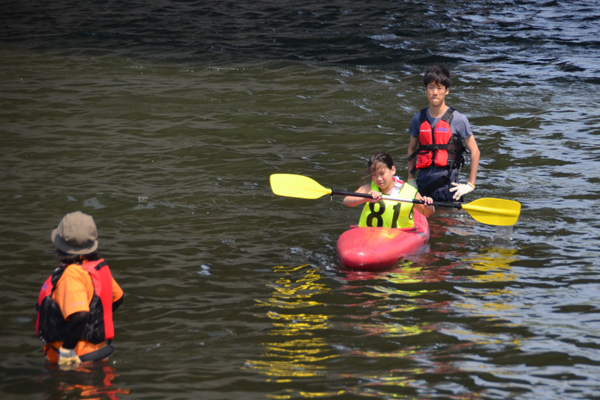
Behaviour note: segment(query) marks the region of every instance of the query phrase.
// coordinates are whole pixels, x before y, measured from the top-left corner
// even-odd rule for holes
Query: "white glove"
[[[59,357],[58,364],[61,369],[66,369],[75,368],[81,363],[80,359],[74,350],[75,349],[69,350],[65,349],[61,346],[59,349]]]
[[[453,187],[449,189],[450,192],[454,192],[456,193],[452,196],[454,200],[459,201],[462,196],[471,192],[475,189],[475,186],[469,182],[466,184],[460,184],[453,182],[452,185]]]

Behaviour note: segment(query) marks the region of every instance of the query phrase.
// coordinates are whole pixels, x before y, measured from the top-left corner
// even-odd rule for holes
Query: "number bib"
[[[363,209],[358,227],[377,227],[400,228],[409,228],[414,226],[413,215],[414,204],[410,203],[393,201],[387,201],[382,199],[377,203],[366,203]],[[407,184],[394,176],[395,187],[390,196],[413,200],[416,197],[417,191],[413,186]],[[370,189],[380,191],[379,187],[372,181]]]

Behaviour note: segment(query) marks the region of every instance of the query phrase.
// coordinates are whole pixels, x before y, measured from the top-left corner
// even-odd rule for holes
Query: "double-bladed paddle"
[[[448,202],[434,202],[433,206],[461,209],[465,210],[472,218],[481,223],[490,225],[507,226],[515,225],[520,214],[521,204],[516,201],[492,198],[482,198],[467,204]],[[336,191],[322,186],[312,179],[301,175],[289,174],[272,174],[270,178],[271,187],[274,194],[281,196],[309,199],[316,199],[326,195],[332,195],[351,196],[367,198],[373,198],[370,194],[351,192]],[[381,197],[386,200],[412,203],[417,204],[424,204],[422,200],[404,199],[387,196]]]

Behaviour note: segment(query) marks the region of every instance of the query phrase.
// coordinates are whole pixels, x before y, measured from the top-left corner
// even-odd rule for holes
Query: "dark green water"
[[[485,2],[455,2],[357,2],[354,8],[315,2],[287,9],[266,2],[263,8],[232,3],[202,7],[202,3],[160,3],[127,23],[107,12],[116,2],[97,3],[98,18],[92,19],[81,6],[68,14],[61,7],[6,11],[0,37],[0,263],[4,278],[0,282],[0,393],[3,399],[298,399],[302,398],[457,399],[597,399],[600,385],[599,202],[598,26],[591,21],[600,14],[596,2]],[[369,154],[382,149],[392,153],[404,177],[409,118],[427,103],[422,89],[421,72],[436,56],[447,62],[455,79],[447,102],[469,116],[482,154],[476,190],[466,201],[484,197],[515,199],[523,205],[520,220],[511,231],[478,224],[465,214],[443,212],[430,219],[432,235],[428,248],[400,265],[375,273],[346,271],[337,262],[335,247],[338,236],[358,219],[360,210],[343,207],[340,198],[308,200],[274,197],[269,186],[270,173],[302,174],[336,190],[355,190]],[[108,362],[77,371],[63,372],[45,364],[41,345],[33,330],[38,289],[56,265],[50,235],[64,214],[77,209],[93,215],[99,228],[100,250],[126,293],[125,302],[116,314],[116,353]],[[222,8],[229,6],[240,33],[223,21],[220,35],[214,25],[226,14]],[[214,32],[204,39],[185,28],[185,23]],[[270,22],[277,41],[268,46],[265,35]],[[405,10],[430,15],[404,20]],[[159,20],[169,26],[163,32],[149,21]],[[446,47],[437,44],[448,35],[455,39]],[[75,22],[94,21],[87,31]]]

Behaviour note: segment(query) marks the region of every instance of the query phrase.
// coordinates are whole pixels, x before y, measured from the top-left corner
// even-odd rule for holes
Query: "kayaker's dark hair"
[[[83,255],[75,255],[69,254],[57,248],[55,250],[55,256],[58,261],[62,264],[70,265],[71,264],[82,264],[84,260],[91,261],[99,260],[101,258],[97,250],[89,254]]]
[[[446,87],[446,88],[450,88],[451,84],[451,80],[449,71],[445,67],[436,64],[428,68],[423,77],[423,81],[426,88],[430,83],[439,83]]]
[[[384,164],[390,169],[394,166],[394,162],[392,158],[388,153],[382,152],[377,152],[372,154],[368,162],[368,166],[365,175],[363,179],[364,182],[370,182],[372,173],[373,173],[375,168],[377,168],[379,164]]]

